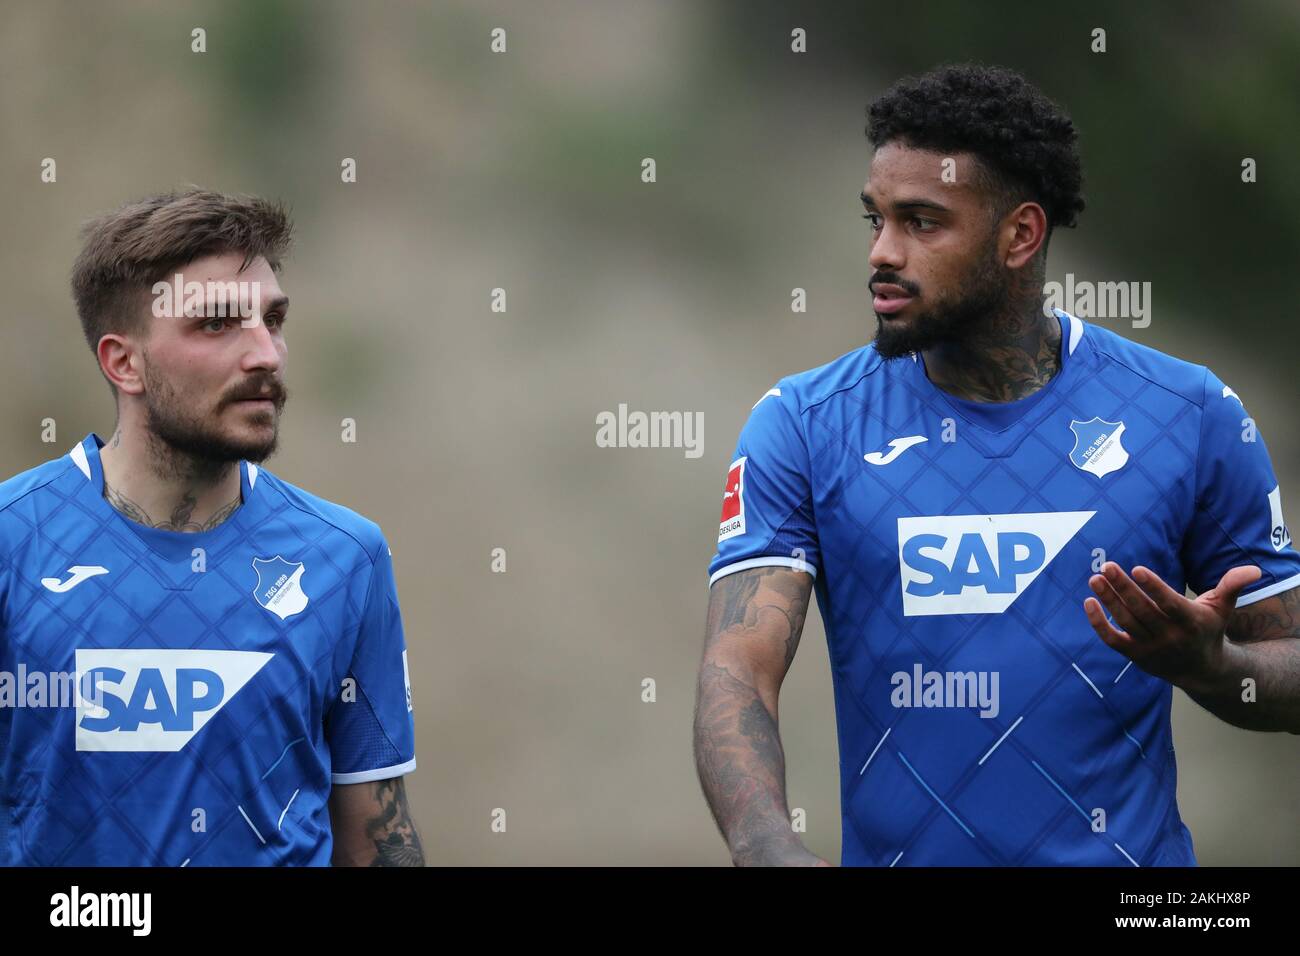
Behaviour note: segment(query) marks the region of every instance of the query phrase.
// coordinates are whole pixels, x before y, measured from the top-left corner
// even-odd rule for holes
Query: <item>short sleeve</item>
[[[779,386],[768,391],[753,408],[739,438],[724,488],[717,551],[709,565],[710,585],[727,574],[754,567],[787,566],[816,576],[820,558],[810,486],[809,457],[797,414],[793,409],[793,396]]]
[[[1189,587],[1198,594],[1213,588],[1232,566],[1257,565],[1263,574],[1236,600],[1238,608],[1300,585],[1300,556],[1294,548],[1283,515],[1280,488],[1263,439],[1237,394],[1207,369],[1196,470],[1196,495],[1194,515],[1183,541],[1181,558]]]
[[[397,596],[390,549],[382,538],[375,559],[354,653],[341,697],[330,710],[324,730],[331,754],[333,784],[351,784],[400,776],[415,769],[414,724],[406,645]]]

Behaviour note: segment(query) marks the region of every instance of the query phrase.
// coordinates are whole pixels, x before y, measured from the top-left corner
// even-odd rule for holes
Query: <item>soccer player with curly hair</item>
[[[736,864],[820,865],[791,830],[776,707],[814,589],[828,638],[840,753],[843,864],[849,865],[1193,865],[1192,839],[1178,812],[1170,711],[1174,685],[1224,721],[1249,730],[1300,732],[1300,556],[1291,544],[1268,451],[1235,392],[1208,369],[1161,353],[1047,304],[1043,282],[1049,238],[1056,227],[1073,227],[1084,206],[1076,129],[1059,107],[1010,69],[964,64],[901,80],[870,106],[867,135],[875,151],[861,199],[871,231],[870,284],[878,328],[875,340],[820,367],[784,378],[761,395],[739,437],[726,482],[697,698],[694,753],[704,792]]]

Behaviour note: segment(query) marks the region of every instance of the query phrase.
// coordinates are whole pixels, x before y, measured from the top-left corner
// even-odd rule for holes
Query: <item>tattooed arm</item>
[[[808,573],[784,567],[758,567],[720,577],[711,589],[705,645],[698,683],[694,730],[694,747],[697,770],[707,800],[736,865],[830,865],[806,849],[792,830],[786,798],[784,756],[777,725],[777,696],[800,640],[813,580]]]
[[[1300,735],[1300,587],[1282,593],[1234,610],[1227,624],[1221,667],[1217,669],[1214,678],[1201,686],[1184,688],[1197,703],[1224,721],[1240,728],[1263,731],[1286,731]],[[1255,686],[1254,699],[1243,701],[1243,681],[1252,678]]]
[[[422,845],[409,811],[403,776],[362,783],[334,785],[328,802],[334,839],[333,866],[425,866]]]

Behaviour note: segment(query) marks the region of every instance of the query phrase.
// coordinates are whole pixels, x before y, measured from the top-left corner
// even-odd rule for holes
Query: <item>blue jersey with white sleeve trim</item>
[[[1179,592],[1209,590],[1231,566],[1254,563],[1263,573],[1237,600],[1240,607],[1300,585],[1300,561],[1283,519],[1279,488],[1266,447],[1237,394],[1212,373],[1054,309],[1062,329],[1061,368],[1048,384],[1023,400],[998,405],[963,401],[933,386],[918,354],[886,362],[870,343],[824,366],[782,380],[758,401],[741,433],[727,478],[717,552],[709,565],[710,583],[747,568],[784,565],[811,573],[829,644],[840,755],[843,862],[847,865],[1194,865],[1192,840],[1178,813],[1170,713],[1172,685],[1143,672],[1097,638],[1081,607],[1103,561],[1148,567]]]
[[[100,438],[92,433],[65,455],[0,484],[0,862],[12,865],[329,865],[333,845],[327,804],[332,786],[400,776],[415,768],[414,727],[405,642],[389,547],[378,525],[354,512],[310,494],[247,461],[239,463],[242,503],[224,522],[207,532],[183,533],[148,527],[126,518],[105,501]]]

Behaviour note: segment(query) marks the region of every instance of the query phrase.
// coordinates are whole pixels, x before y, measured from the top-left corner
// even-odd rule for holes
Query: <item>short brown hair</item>
[[[292,225],[287,208],[279,202],[248,195],[227,195],[194,187],[136,200],[88,221],[82,228],[83,246],[72,270],[71,287],[85,337],[93,352],[104,334],[142,332],[149,313],[144,307],[150,288],[176,269],[205,255],[235,252],[244,254],[241,270],[261,255],[277,273],[292,240]]]

